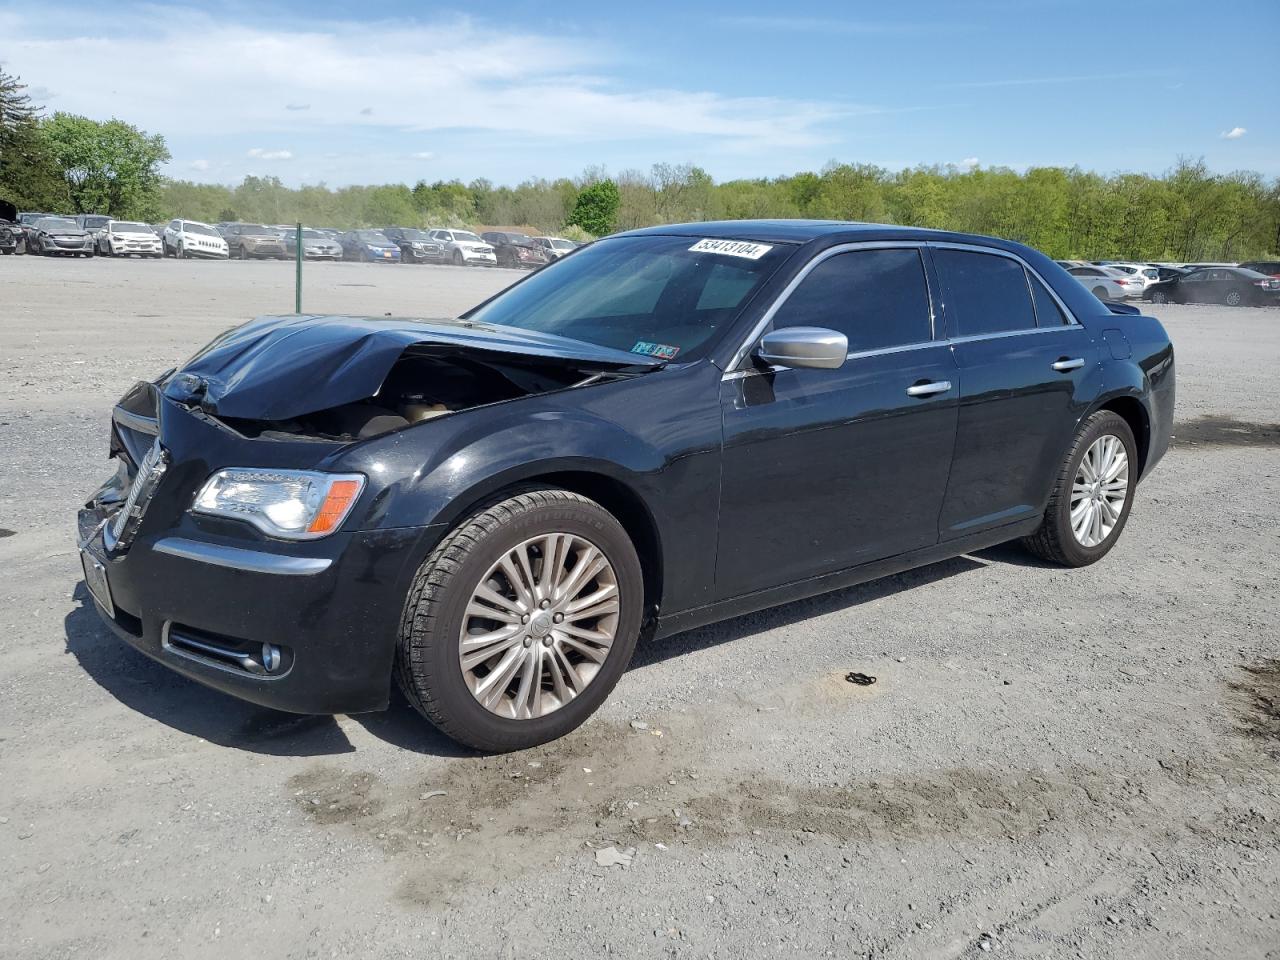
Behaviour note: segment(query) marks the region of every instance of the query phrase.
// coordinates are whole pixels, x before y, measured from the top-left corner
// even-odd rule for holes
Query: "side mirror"
[[[848,355],[848,341],[846,335],[830,329],[813,327],[788,327],[772,331],[764,336],[756,353],[757,357],[770,364],[794,368],[836,369],[842,366]]]

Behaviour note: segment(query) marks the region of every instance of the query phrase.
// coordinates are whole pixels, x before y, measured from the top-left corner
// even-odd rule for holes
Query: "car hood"
[[[500,354],[571,361],[607,371],[653,369],[664,365],[664,361],[550,334],[460,320],[288,315],[261,317],[217,337],[164,383],[164,395],[180,403],[195,403],[222,417],[282,421],[374,396],[397,360],[408,350],[445,355],[453,353]]]

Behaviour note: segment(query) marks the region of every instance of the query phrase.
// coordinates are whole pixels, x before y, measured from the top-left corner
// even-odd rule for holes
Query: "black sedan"
[[[481,234],[481,238],[494,248],[498,266],[534,269],[547,265],[551,258],[548,252],[531,237],[523,233],[492,231]]]
[[[28,230],[26,241],[27,253],[51,256],[60,255],[94,257],[95,241],[91,234],[70,218],[60,217],[44,217],[35,221]]]
[[[1280,280],[1254,270],[1237,267],[1212,267],[1192,271],[1184,275],[1150,285],[1143,293],[1143,299],[1156,303],[1196,303],[1223,304],[1231,306],[1253,305],[1260,306],[1280,304]]]
[[[1015,539],[1047,560],[1075,568],[1100,560],[1118,542],[1139,484],[1166,452],[1174,407],[1174,351],[1160,323],[1129,306],[1102,304],[1044,255],[1014,242],[906,228],[798,220],[665,226],[606,238],[512,285],[459,318],[264,317],[221,335],[180,369],[131,388],[114,410],[110,449],[118,468],[79,514],[85,580],[102,616],[123,640],[184,676],[259,704],[309,714],[384,709],[394,681],[426,718],[460,741],[489,751],[522,748],[566,734],[593,713],[623,675],[637,643]]]
[[[448,259],[443,244],[431,238],[426,231],[413,228],[387,227],[382,230],[383,234],[400,248],[402,262],[411,263],[444,263]]]

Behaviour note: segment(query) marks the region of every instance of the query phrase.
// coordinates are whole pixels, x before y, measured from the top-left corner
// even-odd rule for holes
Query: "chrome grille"
[[[168,464],[167,453],[157,440],[149,449],[139,465],[124,504],[107,525],[104,531],[104,541],[109,550],[125,550],[136,533],[139,522]]]

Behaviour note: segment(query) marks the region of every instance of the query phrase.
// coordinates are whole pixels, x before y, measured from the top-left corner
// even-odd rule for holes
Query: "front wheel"
[[[1116,543],[1128,518],[1138,474],[1136,441],[1127,422],[1114,412],[1103,410],[1090,415],[1082,424],[1063,462],[1040,527],[1021,542],[1038,556],[1059,564],[1076,567],[1092,564],[1107,554]]]
[[[459,524],[440,543],[418,571],[403,612],[396,664],[396,679],[411,703],[440,730],[468,747],[497,752],[528,748],[563,736],[582,724],[604,701],[628,665],[640,630],[643,604],[643,578],[635,549],[620,523],[596,502],[560,488],[533,488],[492,503]]]
[[[455,250],[452,256],[452,261],[455,266],[465,266],[464,255],[459,251]]]

